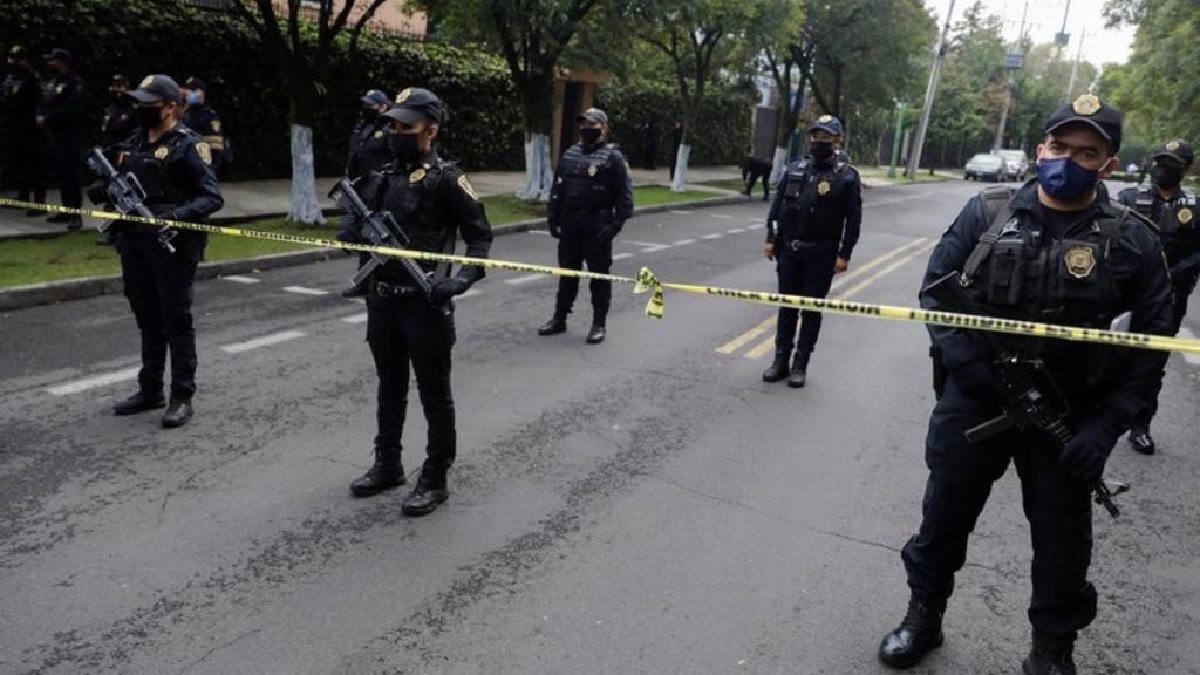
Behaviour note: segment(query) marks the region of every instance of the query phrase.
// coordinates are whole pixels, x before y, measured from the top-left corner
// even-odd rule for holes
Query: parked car
[[[1009,179],[1019,181],[1025,181],[1029,175],[1030,163],[1023,150],[1009,149],[1004,150],[993,151],[993,154],[998,155],[1004,159],[1007,165],[1007,173]]]
[[[998,155],[978,154],[969,159],[964,168],[964,179],[988,180],[995,182],[1004,182],[1007,178],[1007,167],[1004,159]]]

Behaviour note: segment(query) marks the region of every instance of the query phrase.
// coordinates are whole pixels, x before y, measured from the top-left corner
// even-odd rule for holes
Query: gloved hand
[[[465,293],[468,289],[470,285],[467,281],[453,276],[452,278],[442,279],[434,283],[430,297],[433,304],[440,305],[446,302],[452,297]]]
[[[991,401],[997,399],[1000,393],[991,364],[986,361],[978,359],[972,359],[961,364],[948,373],[962,393],[970,397],[982,400]]]
[[[1115,423],[1102,417],[1093,417],[1084,421],[1064,448],[1059,457],[1060,464],[1067,470],[1069,474],[1084,484],[1090,486],[1101,480],[1106,462],[1120,435],[1120,430]]]
[[[335,235],[335,240],[349,243],[363,243],[363,241],[357,221],[351,217],[344,217],[340,222]]]
[[[561,234],[561,228],[555,223],[548,223],[549,232],[552,237],[556,239],[560,238]]]
[[[173,205],[161,204],[149,205],[147,207],[156,218],[171,220],[177,220]]]
[[[596,238],[602,242],[608,242],[613,240],[617,233],[616,227],[612,225],[602,225],[596,232]]]
[[[1191,286],[1196,275],[1196,270],[1187,266],[1182,263],[1179,263],[1170,268],[1169,272],[1173,287],[1186,289]]]

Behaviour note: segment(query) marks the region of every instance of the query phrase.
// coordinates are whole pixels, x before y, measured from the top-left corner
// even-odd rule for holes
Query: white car
[[[1005,150],[993,151],[993,154],[1000,156],[1005,160],[1009,180],[1024,181],[1027,177],[1029,171],[1030,163],[1023,150],[1017,150],[1009,149]]]
[[[974,179],[979,180],[989,180],[995,182],[1003,182],[1007,179],[1008,173],[1005,160],[998,155],[978,154],[969,159],[964,168],[964,178],[968,180]]]

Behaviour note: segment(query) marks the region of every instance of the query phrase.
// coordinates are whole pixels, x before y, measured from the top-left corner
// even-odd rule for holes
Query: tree
[[[804,25],[804,5],[790,0],[771,0],[765,7],[751,33],[759,37],[752,43],[757,52],[751,58],[761,62],[761,67],[774,81],[777,100],[778,122],[776,132],[776,146],[772,164],[771,182],[777,182],[787,160],[788,146],[792,132],[797,126],[804,101],[803,96],[805,73],[800,67],[805,58],[804,50],[807,45],[802,40]]]
[[[548,201],[553,173],[549,135],[552,127],[554,82],[561,58],[599,0],[414,0],[415,5],[442,17],[444,27],[458,36],[483,40],[499,49],[505,60],[521,99],[525,131],[526,185],[518,195],[522,199]]]
[[[674,0],[641,0],[634,12],[638,36],[670,59],[683,106],[682,132],[675,162],[674,179],[670,188],[674,191],[685,191],[687,187],[687,170],[690,151],[687,134],[694,123],[704,99],[705,89],[717,68],[721,65],[718,48],[724,38],[742,38],[753,23],[753,18],[762,8],[762,0]]]
[[[335,50],[335,41],[344,34],[349,34],[351,55],[355,52],[363,28],[387,0],[341,0],[341,8],[335,11],[335,0],[286,0],[277,8],[271,0],[231,3],[237,14],[259,37],[278,71],[288,99],[293,174],[291,206],[287,218],[292,221],[307,224],[319,224],[324,222],[317,200],[313,152],[313,129],[325,87],[321,82],[326,79],[325,64],[331,60]],[[351,24],[350,17],[357,6],[362,11]]]

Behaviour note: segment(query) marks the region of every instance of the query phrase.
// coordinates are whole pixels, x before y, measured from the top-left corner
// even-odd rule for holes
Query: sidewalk
[[[220,186],[226,205],[210,219],[215,224],[252,220],[286,215],[291,201],[291,179],[274,179],[224,183]],[[10,209],[0,209],[0,239],[11,237],[51,236],[66,231],[63,224],[47,223],[44,217],[28,217],[21,211]],[[478,195],[514,194],[524,187],[525,176],[523,171],[483,172],[468,174],[471,184]],[[727,190],[703,186],[697,183],[741,178],[740,171],[735,167],[694,167],[689,169],[689,190],[708,191],[718,195],[735,194]],[[666,168],[655,171],[634,168],[630,171],[635,186],[669,185],[669,176]],[[326,194],[338,179],[334,177],[323,177],[316,180],[319,203],[322,208],[331,211],[336,208]],[[99,219],[85,218],[85,227],[93,230]],[[57,191],[51,190],[49,198],[51,204],[60,204]],[[15,199],[15,192],[0,192],[2,196]],[[93,208],[90,204],[85,204],[85,208]]]

